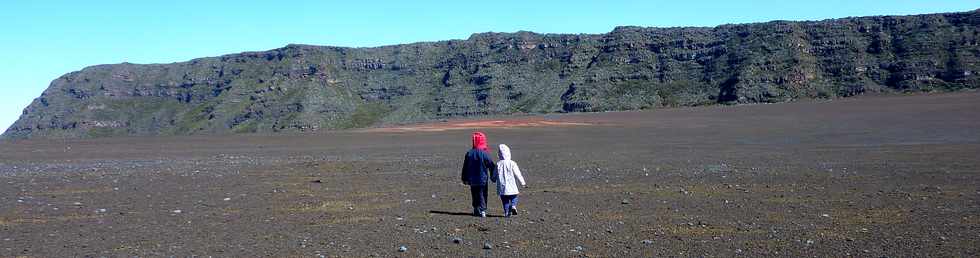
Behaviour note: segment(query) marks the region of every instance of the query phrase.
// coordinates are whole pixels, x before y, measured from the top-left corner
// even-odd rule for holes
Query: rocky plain
[[[0,257],[258,257],[648,257],[655,256],[974,257],[980,255],[980,104],[977,91],[955,93],[869,96],[832,100],[809,100],[790,103],[657,109],[652,111],[588,113],[501,117],[499,123],[481,123],[475,120],[452,120],[404,128],[376,128],[297,134],[274,134],[9,140],[0,143]],[[472,130],[486,131],[491,145],[508,143],[529,184],[522,191],[519,216],[502,218],[499,198],[490,196],[490,218],[470,217],[468,189],[459,182],[460,165]],[[537,121],[533,123],[507,123],[516,120]]]

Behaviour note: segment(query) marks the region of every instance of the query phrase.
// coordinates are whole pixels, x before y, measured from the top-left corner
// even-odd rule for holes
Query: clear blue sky
[[[343,46],[371,46],[451,39],[464,39],[476,32],[511,32],[521,30],[549,33],[604,33],[619,25],[658,26],[702,26],[775,20],[810,20],[853,16],[930,13],[974,10],[980,6],[977,1],[934,0],[930,1],[876,1],[854,0],[792,1],[778,0],[752,1],[572,1],[428,1],[422,0],[376,1],[258,1],[180,0],[70,1],[2,0],[0,4],[0,129],[5,129],[17,119],[25,107],[44,90],[55,77],[90,65],[122,62],[141,63],[164,63],[239,52],[272,49],[291,43]]]

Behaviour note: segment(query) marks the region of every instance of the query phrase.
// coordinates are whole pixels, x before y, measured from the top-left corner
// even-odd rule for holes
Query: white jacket
[[[499,195],[514,195],[519,194],[519,191],[515,181],[520,181],[522,186],[525,185],[525,181],[516,162],[514,162],[511,158],[510,150],[508,146],[504,144],[500,144],[499,147],[498,152],[500,160],[497,163],[497,191]]]

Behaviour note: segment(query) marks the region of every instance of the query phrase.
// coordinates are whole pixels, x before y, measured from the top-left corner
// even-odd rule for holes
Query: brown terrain
[[[835,257],[926,256],[977,257],[980,250],[980,92],[869,97],[779,104],[683,108],[648,111],[527,116],[486,120],[445,121],[419,125],[301,135],[252,135],[16,141],[0,143],[0,256],[63,257],[201,256],[234,257],[248,256],[343,257],[493,256],[498,257],[801,256]],[[490,218],[470,217],[468,189],[459,183],[460,163],[474,129],[485,131],[491,144],[508,143],[529,184],[521,193],[520,216],[502,218],[499,198],[490,196]]]

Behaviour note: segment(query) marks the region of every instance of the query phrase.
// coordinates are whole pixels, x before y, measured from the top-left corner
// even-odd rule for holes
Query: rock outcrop
[[[738,103],[780,102],[808,98],[839,98],[871,92],[951,91],[980,87],[980,11],[906,16],[880,16],[797,22],[784,21],[691,28],[618,27],[606,34],[538,34],[530,32],[473,34],[469,39],[362,48],[292,45],[267,51],[242,53],[169,64],[129,64],[97,65],[63,75],[53,81],[47,90],[24,110],[19,120],[3,134],[3,138],[116,136],[121,135],[173,135],[223,133],[303,131],[348,128],[453,117],[520,113],[582,112]]]

